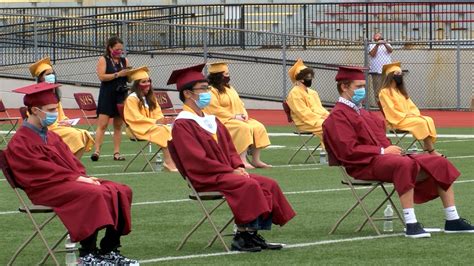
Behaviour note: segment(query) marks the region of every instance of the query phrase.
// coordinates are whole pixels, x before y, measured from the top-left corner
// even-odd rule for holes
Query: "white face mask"
[[[56,79],[55,74],[51,73],[52,74],[45,75],[44,80],[47,83],[53,84],[56,83]]]

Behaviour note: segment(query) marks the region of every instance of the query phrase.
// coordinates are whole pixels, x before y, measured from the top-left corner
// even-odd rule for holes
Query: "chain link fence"
[[[368,53],[370,42],[364,42],[318,38],[318,42],[324,42],[326,46],[312,46],[292,45],[307,43],[315,37],[225,28],[177,25],[155,22],[131,21],[122,21],[86,18],[75,18],[67,20],[70,26],[82,25],[74,30],[52,31],[33,22],[28,42],[23,43],[14,38],[14,31],[10,32],[10,40],[2,42],[0,76],[29,79],[28,64],[45,56],[52,57],[59,82],[99,87],[99,82],[95,70],[98,57],[103,53],[104,47],[85,49],[80,45],[93,41],[104,43],[107,38],[117,33],[123,39],[130,64],[135,67],[145,65],[149,66],[155,89],[174,90],[174,86],[167,86],[166,83],[172,70],[206,62],[219,61],[228,61],[232,82],[242,97],[280,101],[285,98],[292,85],[287,75],[287,71],[298,58],[302,58],[306,65],[315,69],[314,89],[318,91],[322,101],[329,105],[333,104],[338,96],[334,79],[338,66],[342,65],[369,66]],[[473,40],[450,41],[391,42],[393,49],[391,56],[393,61],[401,61],[406,74],[407,89],[414,102],[421,108],[443,108],[456,109],[469,108],[473,89]],[[163,32],[174,32],[182,35],[193,34],[194,47],[179,47],[164,49],[154,49],[153,40]],[[249,47],[213,45],[215,36],[239,36],[259,45]],[[92,24],[113,25],[117,29],[113,32],[91,33],[92,28],[85,27]],[[2,63],[16,57],[23,57],[23,64],[8,64]],[[376,107],[375,96],[371,93],[367,102],[368,107]],[[138,46],[136,35],[150,35],[149,39],[142,39]],[[369,92],[373,91],[371,77],[368,73],[367,77]],[[34,20],[58,19],[39,16]],[[60,40],[67,34],[72,39]]]

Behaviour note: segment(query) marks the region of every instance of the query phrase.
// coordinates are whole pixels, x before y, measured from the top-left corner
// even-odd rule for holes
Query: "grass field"
[[[333,235],[328,235],[331,226],[353,201],[351,193],[340,182],[339,169],[317,164],[302,164],[303,154],[297,158],[292,166],[285,163],[300,141],[296,137],[284,136],[271,136],[272,146],[263,153],[264,160],[276,166],[271,169],[250,171],[272,177],[277,180],[298,215],[284,227],[274,227],[272,231],[261,233],[270,241],[287,243],[288,247],[280,251],[265,251],[253,254],[237,253],[225,254],[219,243],[208,249],[204,249],[211,234],[210,226],[205,223],[180,252],[175,249],[183,236],[201,216],[197,203],[187,200],[188,188],[179,174],[160,172],[139,172],[142,162],[134,164],[128,173],[121,173],[125,162],[112,161],[111,138],[107,137],[100,161],[92,164],[87,153],[82,160],[91,175],[128,184],[134,191],[134,205],[132,209],[133,232],[122,239],[122,253],[150,264],[258,264],[274,265],[307,264],[379,264],[470,264],[474,259],[472,252],[473,235],[449,235],[442,233],[434,233],[431,239],[408,240],[402,235],[404,226],[394,221],[394,233],[378,238],[373,230],[366,226],[362,232],[353,232],[362,219],[361,210],[355,210]],[[469,134],[472,138],[439,138],[437,145],[438,150],[448,156],[462,174],[454,186],[458,210],[462,217],[474,220],[474,192],[474,128],[458,129],[438,129],[439,134]],[[19,204],[13,192],[3,178],[0,182],[0,230],[2,234],[0,245],[0,265],[5,265],[16,248],[31,231],[31,224],[25,215],[14,212]],[[415,207],[418,220],[428,227],[444,227],[444,214],[440,200],[435,200],[426,204]],[[17,265],[30,265],[37,262],[44,249],[37,240],[17,261]],[[63,233],[65,227],[57,220],[46,232],[51,240]],[[135,143],[124,139],[121,151],[129,158],[138,149]],[[221,224],[230,217],[230,210],[226,207],[216,213],[215,220]],[[292,132],[290,127],[267,127],[270,133]],[[372,206],[381,198],[381,191],[377,191],[368,202]],[[227,243],[231,241],[231,237],[226,237]],[[63,254],[58,257],[64,262]],[[377,223],[382,229],[382,222]]]

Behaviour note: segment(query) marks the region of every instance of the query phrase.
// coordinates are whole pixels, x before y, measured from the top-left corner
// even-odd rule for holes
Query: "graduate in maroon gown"
[[[87,175],[84,167],[58,135],[47,130],[47,126],[55,122],[57,117],[58,98],[54,90],[61,85],[56,84],[40,83],[14,90],[19,93],[24,93],[24,103],[28,108],[30,115],[10,141],[5,152],[7,161],[18,183],[34,204],[52,207],[67,229],[73,242],[80,241],[80,262],[85,265],[101,265],[106,262],[123,265],[136,265],[137,261],[128,259],[121,255],[117,249],[120,245],[120,236],[128,234],[131,230],[131,218],[130,214],[132,197],[132,190],[125,185],[92,177]],[[97,233],[101,228],[106,228],[105,235],[100,244],[100,252],[96,247]]]
[[[328,151],[330,164],[339,164],[345,167],[349,175],[357,179],[368,180],[376,180],[393,183],[401,201],[406,225],[406,236],[412,238],[431,237],[417,221],[413,207],[415,203],[420,204],[431,200],[440,197],[446,213],[445,233],[454,233],[465,232],[474,233],[474,227],[458,215],[455,205],[452,184],[461,173],[445,158],[439,156],[427,154],[405,154],[400,147],[392,145],[386,136],[385,125],[384,121],[363,109],[361,103],[365,96],[365,77],[362,69],[355,67],[340,67],[336,78],[338,91],[340,96],[333,110],[323,125],[324,142]]]
[[[277,182],[267,177],[247,173],[238,153],[237,153],[229,133],[223,124],[214,116],[203,113],[202,109],[209,104],[211,97],[207,80],[201,72],[205,64],[203,64],[188,68],[174,71],[169,79],[168,84],[176,83],[180,98],[184,103],[183,110],[176,119],[172,128],[172,141],[188,177],[197,191],[219,191],[224,195],[233,213],[237,227],[237,232],[232,243],[232,249],[242,251],[259,251],[263,249],[281,249],[283,245],[268,243],[258,234],[256,230],[270,230],[272,224],[283,226],[296,215],[294,211],[283,194]]]

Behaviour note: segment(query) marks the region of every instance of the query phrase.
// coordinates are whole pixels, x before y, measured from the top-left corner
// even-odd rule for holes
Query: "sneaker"
[[[431,237],[431,234],[425,231],[421,223],[417,222],[418,223],[410,223],[406,224],[406,231],[405,236],[409,238],[427,238]]]
[[[271,243],[266,241],[261,235],[256,232],[252,233],[251,232],[253,242],[254,242],[257,247],[258,245],[261,249],[278,250],[279,250],[283,248],[283,245],[279,243]]]
[[[101,266],[105,265],[101,258],[96,255],[92,253],[87,254],[87,255],[79,257],[78,264],[80,266]]]
[[[470,221],[469,221],[465,219],[461,218],[459,219],[447,221],[445,223],[445,228],[444,232],[447,233],[474,233],[474,226],[471,225]]]
[[[111,252],[101,255],[101,259],[108,265],[112,265],[129,266],[138,266],[139,262],[136,260],[131,259],[127,258],[122,255],[121,255],[119,251],[111,251]]]
[[[257,252],[261,251],[261,247],[257,246],[253,240],[253,237],[247,232],[237,232],[234,237],[231,245],[231,249],[234,251],[253,252]]]

